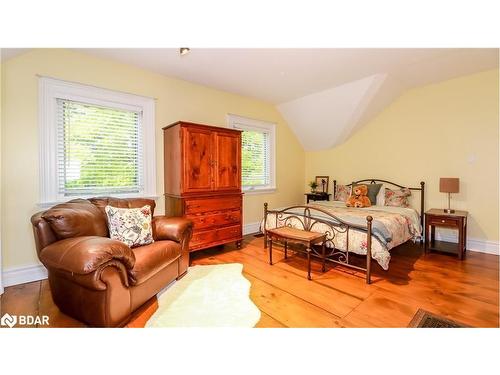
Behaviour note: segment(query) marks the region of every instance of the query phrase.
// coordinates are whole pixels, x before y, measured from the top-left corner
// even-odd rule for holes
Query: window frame
[[[249,118],[233,114],[227,114],[227,123],[229,128],[241,130],[262,131],[269,133],[269,153],[270,183],[264,186],[244,186],[242,180],[242,190],[247,194],[259,194],[275,192],[276,190],[276,124],[271,122]]]
[[[59,193],[58,185],[57,156],[57,99],[65,99],[112,108],[137,111],[141,112],[140,127],[142,134],[142,154],[143,165],[142,171],[143,189],[137,193],[109,193],[109,195],[124,198],[138,197],[157,198],[156,189],[156,162],[154,134],[155,130],[155,99],[148,97],[131,94],[53,78],[39,76],[39,155],[40,207],[46,207],[72,199],[90,197],[94,195],[77,195],[69,197]]]

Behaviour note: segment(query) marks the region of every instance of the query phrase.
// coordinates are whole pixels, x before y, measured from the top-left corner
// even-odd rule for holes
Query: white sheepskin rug
[[[159,308],[146,323],[146,327],[253,327],[260,319],[260,311],[249,298],[250,282],[242,274],[243,265],[238,263],[233,264],[211,265],[199,265],[189,268],[187,275],[172,285],[158,296]]]

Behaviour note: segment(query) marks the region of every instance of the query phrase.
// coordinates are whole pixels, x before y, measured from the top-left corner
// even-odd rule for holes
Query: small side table
[[[329,193],[306,193],[304,194],[306,197],[306,201],[307,205],[310,201],[310,200],[315,201],[329,201],[330,199],[331,194]]]
[[[425,214],[425,253],[431,250],[446,252],[453,252],[458,254],[458,258],[461,260],[465,257],[467,236],[467,220],[468,212],[457,210],[453,213],[447,213],[442,209],[429,209]],[[458,230],[458,244],[442,241],[435,241],[435,227],[445,227]]]

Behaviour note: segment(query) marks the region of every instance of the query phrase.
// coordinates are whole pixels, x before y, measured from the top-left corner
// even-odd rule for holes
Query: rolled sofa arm
[[[155,241],[162,240],[171,240],[182,244],[189,241],[191,237],[193,224],[191,220],[179,217],[155,216],[152,221],[153,237]]]
[[[117,261],[123,264],[125,269],[129,270],[133,268],[135,263],[135,258],[134,254],[128,246],[121,242],[104,237],[92,236],[82,236],[58,241],[44,248],[40,253],[40,259],[46,267],[81,275],[89,274],[97,270],[105,264],[111,261]]]

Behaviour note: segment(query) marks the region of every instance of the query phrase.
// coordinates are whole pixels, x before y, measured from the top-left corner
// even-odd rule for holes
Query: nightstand
[[[461,260],[465,257],[467,234],[467,218],[468,212],[456,210],[454,213],[447,213],[442,209],[429,209],[425,214],[425,254],[430,250],[432,250],[457,253],[460,260]],[[458,230],[458,244],[442,241],[435,241],[435,227],[444,227]]]
[[[331,194],[327,193],[305,193],[307,204],[308,204],[310,200],[315,201],[329,201],[330,199]]]

